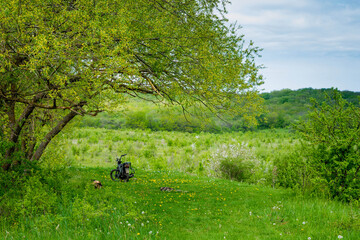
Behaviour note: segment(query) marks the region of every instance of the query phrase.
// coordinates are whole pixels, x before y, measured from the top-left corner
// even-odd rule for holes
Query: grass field
[[[218,134],[206,133],[198,133],[170,132],[164,131],[156,132],[137,130],[121,130],[94,128],[75,128],[74,131],[66,133],[55,142],[50,148],[47,155],[51,165],[55,156],[62,160],[72,165],[89,167],[113,167],[116,163],[114,159],[122,154],[127,153],[125,160],[130,161],[138,168],[146,170],[174,170],[201,175],[209,175],[209,172],[203,171],[213,163],[219,152],[229,152],[231,146],[236,146],[240,144],[246,147],[247,151],[241,154],[247,154],[253,156],[260,165],[263,170],[271,171],[273,165],[277,160],[290,153],[299,143],[296,135],[291,133],[287,130],[268,130],[252,132],[239,132]],[[234,155],[241,150],[234,148]]]
[[[196,134],[173,132],[154,132],[134,130],[113,130],[86,128],[78,128],[59,137],[49,149],[42,162],[43,169],[41,174],[23,179],[25,188],[21,191],[10,191],[0,200],[11,199],[0,208],[3,214],[0,222],[1,237],[5,239],[197,239],[360,239],[360,209],[348,204],[300,195],[289,189],[271,188],[271,175],[267,181],[258,181],[272,172],[272,166],[282,157],[288,155],[292,148],[299,144],[295,135],[283,130],[271,130],[255,132],[216,134],[204,133]],[[221,155],[231,156],[230,151],[252,156],[249,159],[259,162],[257,170],[260,174],[253,184],[212,177],[211,162]],[[128,183],[111,181],[109,173],[116,166],[115,157],[127,152],[126,160],[132,162],[137,173]],[[96,190],[91,184],[91,179],[100,180],[105,187]],[[175,190],[168,192],[160,191],[160,187],[169,187]],[[232,146],[246,146],[245,150]]]
[[[187,174],[170,171],[138,171],[134,179],[127,183],[111,181],[109,177],[110,169],[100,168],[71,168],[67,170],[71,173],[68,183],[73,191],[73,199],[71,204],[65,201],[57,205],[55,210],[58,214],[38,215],[27,217],[11,226],[2,225],[4,239],[311,239],[337,239],[341,236],[345,239],[358,239],[360,235],[359,211],[339,203],[315,199],[305,199],[295,196],[291,191],[258,186],[221,179],[191,176]],[[95,190],[89,181],[93,178],[101,181],[105,187]],[[160,187],[170,187],[178,191],[165,192],[160,191]],[[64,193],[63,198],[69,198],[72,193]]]

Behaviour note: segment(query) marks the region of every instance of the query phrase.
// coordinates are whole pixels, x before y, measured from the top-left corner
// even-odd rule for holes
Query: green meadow
[[[217,134],[207,133],[157,132],[131,129],[71,128],[56,139],[49,148],[41,163],[42,168],[33,171],[34,176],[18,176],[24,187],[20,191],[9,189],[3,197],[9,201],[1,204],[1,233],[3,239],[342,239],[360,239],[360,210],[355,204],[329,200],[323,196],[319,196],[303,193],[300,188],[284,189],[280,173],[274,172],[274,166],[290,156],[296,157],[293,153],[300,143],[296,135],[286,130],[270,130]],[[112,182],[108,173],[116,166],[115,157],[127,152],[125,160],[131,162],[136,171],[135,176],[128,182]],[[103,185],[102,189],[95,189],[91,184],[92,179],[100,180]],[[243,160],[227,168],[220,163],[235,161],[239,158]],[[160,187],[169,187],[174,191],[161,191]],[[251,168],[251,172],[245,173],[241,170]],[[235,168],[239,172],[228,172]]]
[[[243,34],[241,23],[231,22],[235,16],[230,14],[231,0],[15,0],[0,0],[0,240],[69,240],[153,240],[224,240],[279,240],[360,239],[360,92],[305,88],[296,90],[285,89],[264,93],[263,85],[269,76],[261,75],[265,66],[257,62],[264,50]],[[123,162],[130,162],[135,171],[130,173],[128,163],[118,166],[117,158],[125,155]],[[121,176],[127,181],[113,181],[111,172]],[[304,46],[314,42],[296,37]],[[342,49],[348,52],[356,50],[350,46]],[[300,74],[315,79],[317,74]],[[280,6],[286,1],[271,1]],[[324,38],[329,44],[336,38]]]

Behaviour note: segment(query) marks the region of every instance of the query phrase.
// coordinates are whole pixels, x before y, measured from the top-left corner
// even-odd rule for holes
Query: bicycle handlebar
[[[117,161],[121,161],[121,158],[125,156],[128,154],[124,154],[120,156],[120,158],[116,158]]]

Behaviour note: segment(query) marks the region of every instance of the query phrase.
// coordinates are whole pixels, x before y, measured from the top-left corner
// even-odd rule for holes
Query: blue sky
[[[246,40],[253,40],[256,46],[263,48],[262,57],[256,60],[258,64],[263,64],[266,68],[261,71],[265,79],[265,84],[260,87],[266,92],[285,88],[296,89],[309,87],[316,88],[326,88],[335,87],[341,90],[360,91],[360,1],[350,0],[232,0],[232,4],[227,7],[228,11],[227,16],[231,22],[236,22],[243,27],[239,34],[244,34]]]

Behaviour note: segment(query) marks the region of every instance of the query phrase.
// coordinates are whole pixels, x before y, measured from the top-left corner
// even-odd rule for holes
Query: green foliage
[[[261,95],[265,100],[265,107],[268,112],[263,114],[258,118],[259,122],[259,129],[270,128],[281,128],[288,127],[296,121],[301,118],[305,117],[311,105],[311,99],[313,98],[320,102],[325,100],[324,94],[330,94],[332,90],[330,89],[319,89],[305,88],[294,91],[289,89],[285,89],[277,91],[273,91],[269,93],[262,93]],[[360,92],[340,91],[343,98],[359,107],[359,102],[358,100],[360,96]]]
[[[10,222],[2,214],[0,228],[0,239],[61,239],[175,239],[250,239],[309,239],[338,239],[339,234],[345,239],[357,239],[360,232],[359,218],[360,214],[358,207],[334,201],[326,201],[316,198],[305,198],[297,197],[292,191],[261,186],[252,185],[221,179],[194,176],[173,171],[137,171],[136,178],[126,183],[113,182],[109,178],[110,168],[67,168],[68,178],[66,182],[67,187],[58,196],[59,203],[52,212],[18,219],[14,222]],[[105,186],[101,189],[94,189],[89,182],[90,176],[100,180]],[[179,191],[162,192],[158,189],[165,186]]]
[[[18,200],[13,206],[14,207],[13,211],[18,212],[22,216],[34,216],[44,214],[51,213],[56,206],[57,200],[56,194],[49,189],[50,186],[45,185],[40,181],[38,176],[33,176],[28,179],[24,184],[24,190],[22,196]]]
[[[84,195],[83,197],[76,196],[73,201],[72,208],[72,215],[74,222],[83,222],[85,223],[92,219],[100,218],[109,216],[109,211],[111,208],[111,204],[106,200],[106,196],[99,197],[99,194],[91,194],[94,190],[93,186],[90,185],[85,188]]]
[[[209,133],[156,132],[127,129],[116,130],[93,128],[76,128],[61,135],[59,139],[51,144],[38,166],[38,170],[29,175],[1,171],[0,186],[1,191],[0,200],[0,236],[5,238],[52,239],[178,239],[206,238],[249,239],[255,238],[268,239],[277,239],[280,235],[292,239],[305,239],[309,237],[319,239],[336,238],[340,235],[350,239],[356,239],[360,230],[359,221],[360,211],[354,200],[351,207],[347,204],[308,196],[296,195],[292,191],[281,188],[273,189],[269,185],[289,187],[301,190],[315,187],[327,189],[311,181],[316,173],[311,168],[304,170],[308,159],[301,150],[297,135],[283,129],[249,132],[213,134]],[[126,183],[112,182],[108,174],[116,165],[115,156],[127,152],[126,161],[131,161],[137,175]],[[219,160],[216,167],[219,178],[207,177],[212,163]],[[61,161],[60,155],[65,159],[73,159],[66,168],[59,164],[48,164],[53,156],[54,162]],[[91,184],[91,179],[100,180],[105,187],[96,190]],[[86,152],[81,150],[75,157],[71,149],[74,145],[79,149],[88,148]],[[163,192],[158,189],[167,186],[181,191]],[[48,197],[51,201],[45,203],[36,196]],[[37,208],[27,204],[32,201],[39,203]],[[20,204],[29,206],[24,210],[20,209]],[[93,142],[91,138],[99,138],[99,142]],[[302,176],[307,177],[303,187]],[[32,180],[36,181],[35,186],[30,185]],[[314,175],[301,175],[304,173],[314,173]],[[239,181],[229,181],[223,178]],[[27,201],[22,200],[26,196]]]
[[[245,172],[245,178],[238,177],[238,181],[268,185],[274,184],[273,166],[288,160],[293,151],[296,151],[299,142],[296,135],[286,130],[266,130],[250,132],[237,132],[216,134],[210,133],[194,133],[158,131],[154,132],[131,129],[106,129],[81,127],[63,136],[62,149],[62,159],[74,159],[69,164],[76,166],[109,167],[115,167],[115,157],[127,152],[126,160],[132,162],[137,169],[155,170],[175,170],[204,176],[208,175],[236,179],[232,169],[239,169],[234,172]],[[73,152],[73,148],[80,149],[87,148],[87,151]],[[220,170],[221,165],[219,160],[223,160],[224,175]],[[56,145],[50,145],[48,150],[57,149]],[[95,143],[90,139],[95,138],[99,140]],[[276,186],[283,185],[276,181]],[[227,176],[224,172],[230,172]]]
[[[242,115],[246,124],[252,125],[256,124],[255,118],[262,110],[262,100],[258,95],[258,86],[262,84],[262,77],[258,72],[261,67],[256,65],[255,60],[261,50],[252,43],[246,46],[244,36],[237,32],[240,28],[234,24],[226,24],[226,0],[179,1],[117,0],[76,1],[60,0],[27,0],[23,1],[5,0],[0,2],[1,29],[0,36],[0,112],[2,127],[1,133],[14,145],[7,150],[6,158],[10,159],[13,153],[21,150],[27,159],[35,161],[39,160],[51,140],[73,119],[79,115],[95,115],[102,111],[122,108],[129,97],[149,100],[159,105],[170,104],[180,105],[181,109],[196,105],[196,114],[202,115],[204,107],[218,114],[227,113]],[[150,123],[150,128],[159,128],[157,121],[149,121],[143,112],[136,112],[127,123],[130,127],[145,128],[145,122]],[[178,121],[179,128],[191,129],[185,121]],[[98,127],[101,123],[98,119],[93,125]]]
[[[43,181],[39,176],[32,176],[35,171],[20,174],[19,172],[4,172],[2,179],[2,184],[7,184],[2,186],[1,193],[0,210],[4,218],[11,222],[16,221],[24,217],[33,217],[53,212],[57,204],[56,200],[57,200],[55,192],[51,190],[50,186]],[[6,179],[6,182],[3,180]]]
[[[223,145],[212,154],[210,158],[206,163],[205,168],[207,171],[209,176],[221,177],[234,180],[248,182],[255,182],[254,176],[256,176],[255,171],[257,170],[259,163],[251,149],[244,145],[236,144],[231,145]]]
[[[230,131],[228,123],[221,120],[208,111],[204,111],[203,116],[200,116],[194,112],[194,107],[189,107],[185,113],[181,107],[175,105],[159,107],[150,102],[138,101],[132,99],[126,105],[126,111],[116,111],[100,113],[99,115],[95,117],[85,116],[81,121],[79,125],[81,127],[89,127],[113,129],[121,129],[126,128],[156,131],[170,131],[193,132],[199,132],[203,131],[208,132],[213,132]]]
[[[326,95],[326,101],[319,103],[315,100],[312,107],[312,112],[309,113],[307,121],[303,121],[298,124],[297,128],[308,145],[306,147],[306,151],[311,153],[308,161],[314,168],[318,176],[315,180],[322,185],[327,186],[332,197],[344,200],[360,199],[360,183],[359,179],[360,171],[360,151],[358,145],[360,141],[360,108],[355,106],[342,98],[341,94],[337,90],[333,90],[330,95]]]
[[[40,169],[27,174],[20,175],[13,172],[5,172],[3,176],[9,179],[6,191],[2,191],[0,197],[0,212],[2,216],[2,225],[4,223],[16,226],[17,223],[23,222],[25,226],[33,221],[37,221],[37,224],[41,224],[44,229],[48,227],[54,228],[60,223],[75,227],[89,225],[103,218],[109,217],[115,207],[120,208],[117,212],[120,218],[127,214],[126,218],[141,218],[131,198],[120,194],[114,195],[111,190],[103,189],[99,190],[95,189],[89,178],[89,174],[93,177],[100,179],[98,171],[90,169],[81,172],[77,169],[66,168],[61,170]],[[2,183],[5,181],[1,179]]]
[[[308,161],[303,152],[303,148],[300,146],[295,146],[292,150],[287,152],[281,156],[277,157],[273,171],[273,186],[278,186],[295,189],[303,194],[306,193],[311,193],[315,187],[312,181],[312,179],[316,176],[314,172],[313,167]],[[322,186],[316,186],[317,190],[323,191],[326,189]],[[321,195],[327,197],[326,192]]]
[[[126,105],[126,111],[120,110],[101,113],[95,117],[86,116],[80,120],[79,127],[91,127],[113,129],[122,129],[126,128],[156,131],[177,131],[194,133],[203,132],[219,133],[230,132],[242,132],[256,129],[255,127],[249,127],[244,120],[241,115],[222,115],[220,119],[212,113],[204,111],[206,117],[200,118],[196,114],[194,106],[187,108],[188,112],[184,113],[181,107],[174,105],[164,107],[160,107],[149,102],[140,101],[135,99],[129,99]],[[259,94],[266,100],[264,102],[267,112],[260,115],[257,119],[259,123],[257,129],[286,128],[290,128],[291,124],[306,116],[311,104],[311,98],[315,98],[318,101],[323,101],[324,97],[323,93],[329,93],[331,89],[309,89],[311,88],[293,91],[288,89]],[[357,106],[358,102],[359,93],[347,91],[341,91],[343,98]]]

